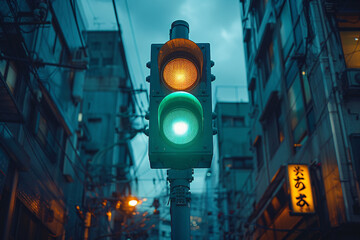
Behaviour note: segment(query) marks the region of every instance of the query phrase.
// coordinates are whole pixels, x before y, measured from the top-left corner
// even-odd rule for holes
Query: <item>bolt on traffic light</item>
[[[150,69],[150,75],[147,79],[150,83],[149,135],[149,156],[151,168],[169,168],[176,169],[199,168],[206,168],[210,167],[213,153],[213,143],[211,86],[211,82],[214,78],[211,74],[211,68],[213,64],[210,58],[210,43],[195,43],[188,39],[189,25],[184,21],[175,21],[172,25],[170,32],[170,40],[164,44],[151,44],[151,60],[147,65]]]

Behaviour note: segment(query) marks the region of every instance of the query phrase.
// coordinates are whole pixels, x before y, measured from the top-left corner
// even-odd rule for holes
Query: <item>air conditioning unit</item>
[[[73,85],[72,90],[72,96],[75,102],[80,102],[83,96],[83,91],[85,78],[86,70],[76,70],[74,73]],[[78,48],[73,52],[72,56],[73,56],[72,60],[72,64],[74,65],[78,65],[87,66],[89,61],[87,51],[82,48]]]
[[[351,70],[347,70],[343,75],[342,79],[344,94],[347,95],[360,95],[360,70],[356,69],[349,69]]]

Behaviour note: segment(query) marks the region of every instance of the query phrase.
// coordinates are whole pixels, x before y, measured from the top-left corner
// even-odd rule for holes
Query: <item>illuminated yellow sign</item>
[[[291,199],[292,213],[298,214],[309,213],[315,213],[314,203],[311,184],[310,177],[309,169],[307,165],[299,164],[288,164],[288,179],[290,187],[290,195]]]

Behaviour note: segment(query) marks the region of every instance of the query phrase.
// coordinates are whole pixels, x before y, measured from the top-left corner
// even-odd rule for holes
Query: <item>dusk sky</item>
[[[123,0],[117,0],[116,3],[126,55],[132,80],[136,88],[150,88],[145,79],[149,72],[145,65],[150,60],[150,47],[152,43],[164,43],[169,40],[169,30],[172,22],[176,20],[184,20],[188,22],[190,27],[189,39],[195,42],[210,42],[211,58],[215,63],[212,72],[217,78],[212,84],[213,100],[213,105],[218,101],[248,101],[242,39],[242,34],[240,14],[240,5],[238,0],[184,0],[180,1],[148,0],[135,0],[131,1]],[[143,134],[138,134],[133,143],[136,166],[142,163],[137,172],[139,179],[139,185],[138,196],[144,196],[164,194],[163,190],[166,182],[166,171],[150,169],[149,161],[147,155],[147,137]],[[79,8],[83,7],[86,16],[85,21],[88,30],[117,30],[112,0],[81,0]],[[191,192],[202,192],[204,175],[207,169],[195,169],[194,180],[191,184]],[[148,107],[148,102],[145,94],[137,95],[145,111]],[[216,149],[214,149],[214,156],[212,165],[216,163],[218,158]],[[156,188],[150,179],[157,178]],[[146,205],[151,204],[150,198]]]

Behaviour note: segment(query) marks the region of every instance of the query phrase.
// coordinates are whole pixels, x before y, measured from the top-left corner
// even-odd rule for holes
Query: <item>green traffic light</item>
[[[186,92],[174,92],[165,97],[160,104],[159,109],[159,128],[165,138],[172,143],[178,145],[183,145],[192,142],[198,135],[201,129],[202,129],[203,113],[202,107],[199,101],[192,95]]]
[[[186,134],[189,128],[189,124],[187,122],[183,121],[178,121],[174,123],[173,123],[172,127],[173,131],[176,135],[180,135],[180,136],[185,134],[185,132]]]
[[[197,135],[199,131],[199,123],[197,118],[194,113],[184,108],[175,108],[164,116],[163,125],[163,131],[166,138],[170,141],[176,144],[185,144],[191,142]]]

